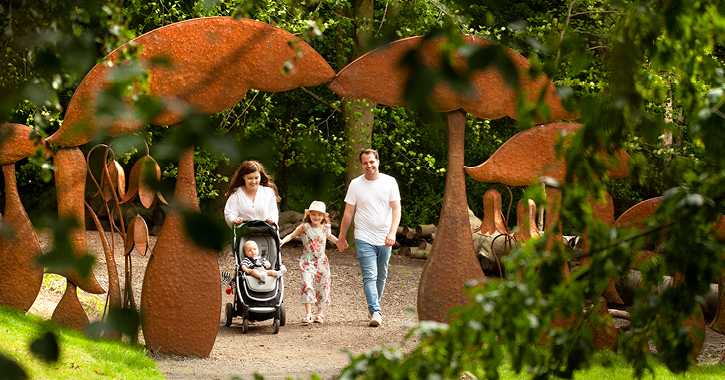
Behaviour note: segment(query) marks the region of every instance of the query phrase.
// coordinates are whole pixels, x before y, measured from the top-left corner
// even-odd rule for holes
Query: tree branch
[[[334,110],[341,113],[341,112],[338,108],[331,104],[325,101],[309,90],[302,86],[300,86],[299,89],[311,96],[316,100],[322,104],[329,107]]]

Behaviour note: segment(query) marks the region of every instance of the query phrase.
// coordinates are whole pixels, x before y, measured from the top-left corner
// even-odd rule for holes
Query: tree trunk
[[[372,110],[376,104],[364,99],[342,99],[342,110],[345,123],[345,131],[350,149],[348,153],[346,168],[346,185],[349,185],[350,181],[362,173],[359,162],[358,153],[360,149],[371,147],[372,135],[372,129],[374,121]],[[353,0],[352,5],[352,16],[355,29],[350,31],[353,41],[350,55],[343,53],[351,47],[338,41],[337,53],[339,69],[361,56],[367,51],[368,45],[374,34],[373,25],[373,0]],[[347,236],[348,242],[354,242],[354,227],[348,229]]]

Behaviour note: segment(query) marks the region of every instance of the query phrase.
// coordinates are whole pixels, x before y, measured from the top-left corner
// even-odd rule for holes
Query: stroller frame
[[[235,260],[235,269],[231,278],[234,302],[226,304],[225,317],[225,323],[227,327],[231,326],[234,317],[240,316],[243,318],[242,325],[242,332],[247,334],[250,321],[261,321],[273,319],[273,333],[277,335],[280,326],[284,326],[286,322],[286,308],[283,301],[284,295],[284,281],[283,277],[268,276],[265,282],[262,282],[255,277],[244,273],[241,268],[241,263],[244,258],[243,244],[250,240],[255,241],[259,247],[260,257],[269,261],[272,265],[270,269],[279,270],[281,265],[281,254],[277,227],[269,224],[265,221],[251,220],[233,228],[232,252]]]

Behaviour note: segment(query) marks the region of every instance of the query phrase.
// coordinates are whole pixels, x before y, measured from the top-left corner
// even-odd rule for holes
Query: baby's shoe
[[[287,270],[286,266],[282,265],[281,265],[279,270],[277,272],[277,277],[280,277],[286,274]]]
[[[260,272],[260,280],[261,282],[265,282],[265,281],[267,277],[267,273],[263,271],[264,272]]]

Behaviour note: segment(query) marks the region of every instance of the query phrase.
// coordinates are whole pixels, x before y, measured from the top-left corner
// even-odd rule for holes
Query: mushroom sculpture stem
[[[33,227],[19,199],[15,175],[15,164],[2,165],[5,183],[5,196],[6,200],[4,224],[13,232],[15,238],[10,238],[0,233],[0,305],[9,306],[27,312],[33,304],[42,285],[43,268],[37,264],[37,260],[41,253],[41,248]]]
[[[464,139],[466,114],[461,110],[446,113],[446,120],[448,131],[448,166],[445,191],[437,235],[422,271],[417,300],[417,312],[420,320],[433,320],[441,322],[450,320],[447,312],[456,306],[468,304],[467,295],[461,291],[467,281],[481,279],[485,277],[476,257],[468,214],[464,167]],[[449,268],[444,272],[439,268]]]
[[[167,216],[147,267],[143,282],[141,301],[142,327],[147,346],[152,350],[174,355],[208,357],[215,341],[221,309],[221,281],[215,252],[197,246],[186,233],[183,217],[180,211],[174,208]],[[179,171],[174,193],[175,203],[185,211],[199,212],[195,181],[193,161],[193,148],[188,148],[179,156]]]

